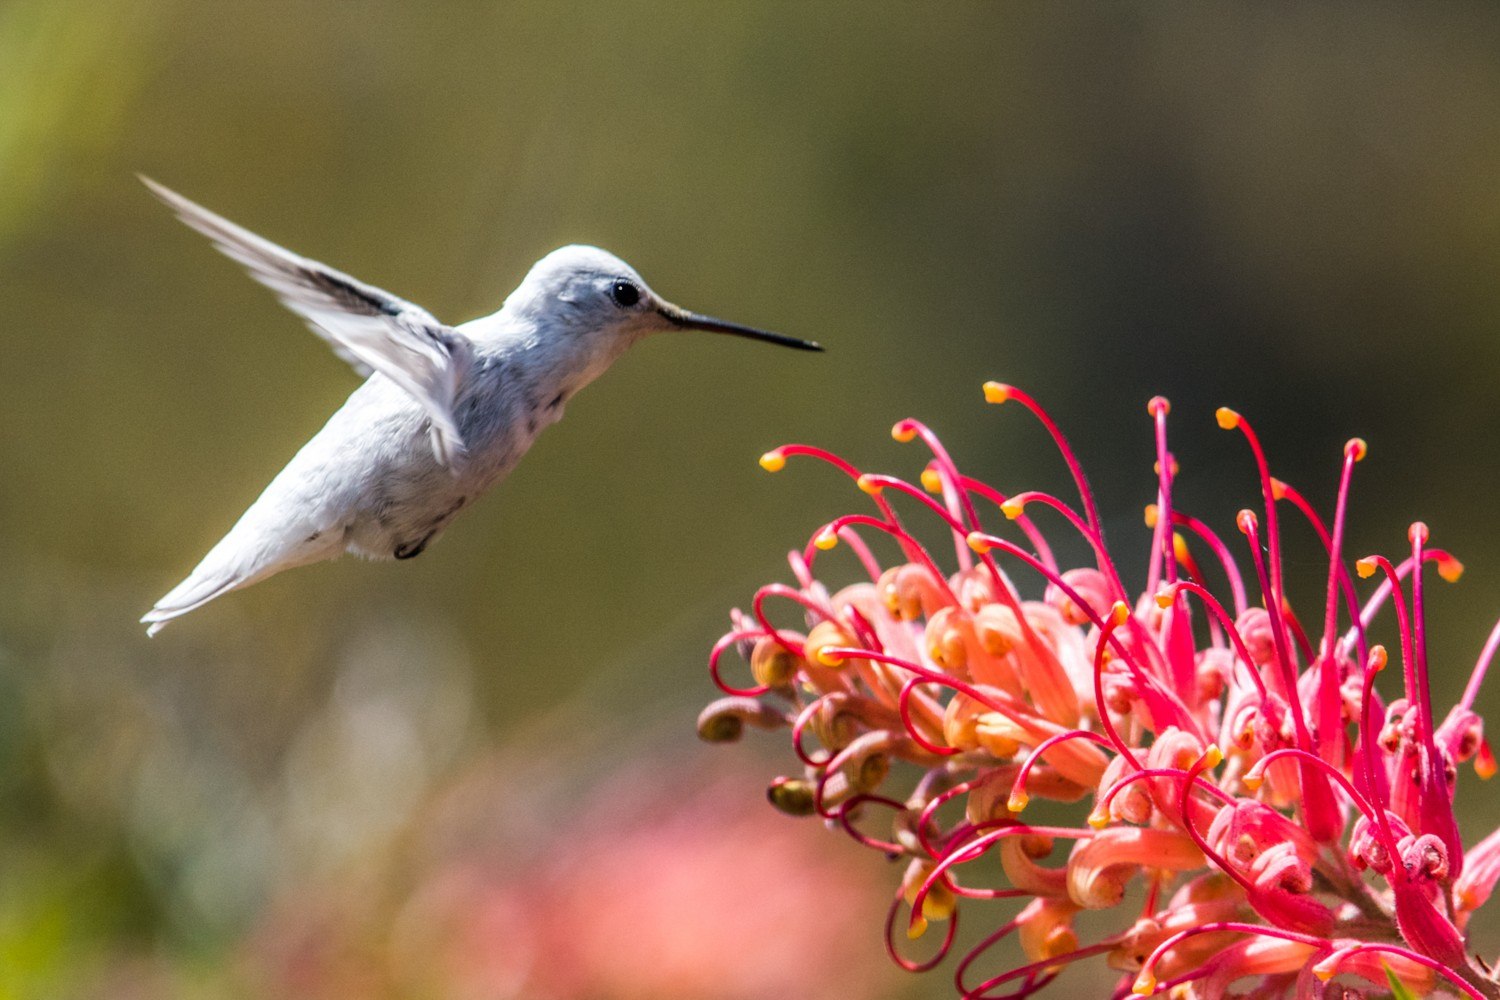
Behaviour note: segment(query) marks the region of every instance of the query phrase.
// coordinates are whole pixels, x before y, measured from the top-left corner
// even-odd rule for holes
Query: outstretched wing
[[[320,263],[291,252],[256,235],[142,175],[141,181],[188,225],[210,238],[221,252],[245,266],[253,278],[273,290],[283,304],[306,320],[309,326],[362,374],[381,372],[413,397],[429,415],[434,452],[440,460],[456,470],[465,449],[453,413],[460,380],[471,358],[471,344],[463,334],[443,324],[421,307]]]

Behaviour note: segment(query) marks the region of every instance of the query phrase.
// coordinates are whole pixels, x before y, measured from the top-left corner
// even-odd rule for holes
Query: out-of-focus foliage
[[[451,4],[9,0],[0,7],[0,533],[7,551],[0,595],[0,996],[213,996],[244,988],[239,957],[287,890],[423,875],[394,845],[429,834],[441,790],[532,743],[540,754],[567,735],[537,729],[564,700],[686,733],[707,687],[701,661],[732,600],[782,570],[779,555],[840,508],[817,474],[764,478],[753,458],[783,440],[814,439],[863,463],[883,464],[870,424],[919,415],[987,482],[1062,487],[1063,477],[1038,436],[996,425],[977,400],[984,377],[1025,384],[1049,402],[1099,482],[1106,529],[1135,523],[1153,491],[1143,403],[1160,391],[1186,416],[1227,404],[1252,414],[1288,480],[1323,500],[1342,441],[1359,433],[1373,445],[1356,481],[1351,551],[1394,547],[1418,513],[1470,570],[1430,608],[1439,701],[1455,691],[1500,600],[1500,535],[1488,515],[1500,486],[1493,376],[1500,364],[1499,14],[1486,7],[1051,8],[972,2],[912,10],[796,4]],[[267,295],[170,218],[132,178],[146,172],[262,234],[460,320],[494,309],[535,258],[564,241],[594,241],[624,255],[663,293],[689,306],[825,342],[822,358],[716,338],[663,338],[641,347],[580,398],[508,482],[411,564],[332,564],[300,570],[214,604],[148,642],[133,621],[203,553],[355,384],[346,369]],[[1174,423],[1176,446],[1197,458],[1180,483],[1184,503],[1227,521],[1239,498],[1209,490],[1247,461],[1206,418]],[[625,747],[591,762],[602,775],[632,772]],[[1466,833],[1493,828],[1500,814],[1479,801]]]

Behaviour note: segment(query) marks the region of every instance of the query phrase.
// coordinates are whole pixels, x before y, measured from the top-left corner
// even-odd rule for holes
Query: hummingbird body
[[[337,557],[346,551],[371,559],[408,559],[421,553],[464,508],[507,476],[546,427],[560,419],[571,397],[603,373],[635,342],[654,332],[695,329],[740,335],[816,351],[817,345],[689,313],[657,297],[627,264],[601,249],[567,246],[541,258],[497,313],[454,327],[444,326],[419,307],[261,239],[153,182],[145,181],[158,196],[274,291],[340,354],[370,376],[293,458],[193,572],[142,618],[153,635],[167,622],[229,592],[294,567]]]

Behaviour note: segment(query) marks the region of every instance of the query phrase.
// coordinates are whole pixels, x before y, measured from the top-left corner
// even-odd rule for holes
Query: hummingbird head
[[[592,246],[572,245],[559,248],[538,261],[506,303],[507,309],[526,314],[575,336],[597,338],[626,346],[652,333],[694,330],[734,335],[806,350],[822,351],[822,347],[815,343],[721,320],[686,310],[658,296],[631,266],[612,254]]]

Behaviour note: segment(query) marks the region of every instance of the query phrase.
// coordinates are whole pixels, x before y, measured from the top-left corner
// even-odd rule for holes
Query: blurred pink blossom
[[[878,890],[850,859],[807,840],[744,790],[746,774],[713,766],[701,772],[621,756],[596,784],[579,772],[527,773],[516,760],[489,759],[447,790],[410,836],[404,858],[341,886],[307,885],[287,894],[265,922],[246,959],[269,993],[307,998],[418,996],[457,1000],[612,1000],[883,996],[891,984],[879,960],[879,943],[860,915],[878,902]]]

